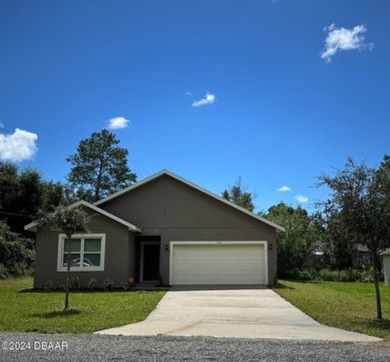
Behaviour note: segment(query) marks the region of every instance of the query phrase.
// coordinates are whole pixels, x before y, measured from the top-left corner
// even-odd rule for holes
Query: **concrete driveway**
[[[380,341],[381,339],[325,326],[318,323],[286,301],[270,289],[249,289],[237,290],[205,290],[169,291],[159,303],[154,311],[142,322],[95,332],[99,334],[122,335],[152,335],[197,336],[290,339],[325,340],[335,341],[368,342]]]

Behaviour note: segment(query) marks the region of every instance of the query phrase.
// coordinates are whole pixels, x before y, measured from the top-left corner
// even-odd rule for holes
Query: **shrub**
[[[347,269],[349,270],[344,270],[340,271],[340,276],[339,281],[344,282],[354,282],[359,280],[360,278],[360,271],[359,271],[355,269]]]
[[[43,290],[47,292],[53,291],[55,289],[52,281],[50,280],[48,281],[44,284]]]
[[[297,274],[298,281],[299,280],[303,281],[315,279],[315,274],[311,271],[307,269],[303,269],[305,270],[299,270]]]
[[[9,276],[7,268],[2,264],[0,262],[0,279],[5,279]]]
[[[17,262],[9,266],[8,269],[9,274],[16,277],[19,277],[32,274],[32,268],[28,266],[25,262]]]
[[[80,280],[78,276],[73,276],[70,281],[70,289],[76,290],[80,289]]]
[[[97,289],[97,280],[95,278],[91,278],[88,283],[88,289],[92,290]]]
[[[129,283],[122,283],[120,287],[123,291],[126,291],[130,289],[130,287]]]
[[[298,269],[294,269],[286,273],[285,272],[281,279],[295,280],[299,280],[303,281],[307,280],[311,280],[316,278],[316,272],[308,269],[304,269],[302,270]]]
[[[327,281],[337,281],[339,280],[339,276],[337,271],[332,271],[328,269],[327,269],[320,270],[318,279],[320,280]]]
[[[0,221],[0,264],[2,265],[0,269],[0,278],[12,276],[22,276],[28,274],[32,269],[34,258],[34,244],[33,240],[24,237],[16,233],[11,231],[8,225],[4,221]]]
[[[319,272],[319,280],[327,281],[350,282],[361,281],[372,282],[372,271],[368,270],[349,269],[345,270],[335,271],[327,269],[324,269]]]
[[[56,288],[54,289],[61,291],[65,291],[66,289],[65,284],[61,284]]]
[[[368,267],[363,270],[360,271],[359,280],[361,282],[373,282],[373,269],[372,267]]]
[[[107,290],[112,290],[114,286],[114,285],[113,281],[109,279],[105,279],[104,282],[104,289]]]

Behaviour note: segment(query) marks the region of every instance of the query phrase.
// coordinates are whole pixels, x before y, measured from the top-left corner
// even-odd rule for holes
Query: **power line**
[[[15,216],[22,216],[24,217],[33,218],[33,215],[28,214],[12,213],[14,212],[1,211],[0,209],[0,214],[3,214]]]

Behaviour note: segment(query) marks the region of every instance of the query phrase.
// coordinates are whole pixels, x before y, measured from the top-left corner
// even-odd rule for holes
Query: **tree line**
[[[310,215],[304,208],[280,203],[258,214],[284,227],[286,232],[277,234],[278,272],[280,278],[303,279],[317,278],[322,269],[338,271],[350,270],[354,267],[353,256],[358,245],[365,246],[369,255],[369,271],[374,282],[377,299],[378,317],[381,318],[380,305],[380,293],[378,285],[381,275],[381,253],[390,246],[390,156],[385,155],[379,167],[368,167],[365,163],[357,164],[349,157],[343,169],[336,170],[333,175],[321,174],[318,178],[318,186],[330,189],[330,197],[317,205],[318,211]],[[24,231],[24,225],[34,220],[81,199],[94,202],[128,186],[135,182],[137,177],[128,166],[128,150],[118,146],[119,141],[113,133],[104,129],[81,141],[75,154],[68,156],[66,160],[71,166],[66,183],[46,181],[38,170],[32,169],[19,170],[14,164],[0,162],[0,278],[15,275],[22,275],[33,268],[34,252],[34,243]],[[222,197],[253,212],[255,194],[247,191],[240,178],[235,185],[222,192]]]
[[[132,173],[128,165],[129,150],[118,146],[119,141],[113,133],[105,129],[99,132],[95,132],[89,137],[80,142],[75,154],[69,156],[66,160],[71,167],[65,183],[44,180],[40,171],[30,168],[21,170],[13,163],[0,162],[0,279],[10,276],[20,276],[33,270],[35,244],[30,233],[24,230],[24,226],[29,223],[53,212],[61,206],[65,206],[81,199],[90,202],[94,202],[131,184],[136,181],[136,174]]]
[[[317,187],[327,187],[330,192],[329,198],[317,204],[317,212],[309,215],[307,211],[299,206],[295,208],[283,203],[271,207],[265,212],[259,212],[260,215],[284,227],[286,232],[277,232],[278,250],[278,273],[280,278],[301,279],[313,279],[321,277],[321,271],[326,270],[340,272],[347,271],[345,280],[356,278],[358,274],[353,272],[354,267],[360,268],[361,273],[374,283],[377,309],[377,319],[382,318],[379,282],[381,278],[382,261],[381,256],[390,246],[390,157],[386,154],[378,167],[370,167],[363,163],[356,163],[352,158],[348,158],[344,168],[335,170],[333,175],[322,173],[318,178]],[[241,182],[223,192],[222,196],[251,211],[254,207],[251,193],[241,187]],[[358,251],[359,247],[363,247],[368,257],[365,265],[356,265],[354,257]]]

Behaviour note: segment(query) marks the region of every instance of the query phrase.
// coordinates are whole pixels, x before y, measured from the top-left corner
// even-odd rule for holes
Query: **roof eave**
[[[24,230],[27,231],[36,232],[37,230],[37,226],[40,224],[37,222],[33,222],[24,226]]]
[[[139,227],[124,220],[123,220],[116,216],[98,207],[83,200],[80,200],[75,203],[68,206],[71,209],[76,208],[74,207],[82,206],[86,207],[107,217],[127,227],[129,231],[136,232],[142,232],[142,228],[139,228]],[[24,226],[24,230],[26,230],[36,232],[37,228],[40,224],[40,223],[35,221],[31,223]]]

